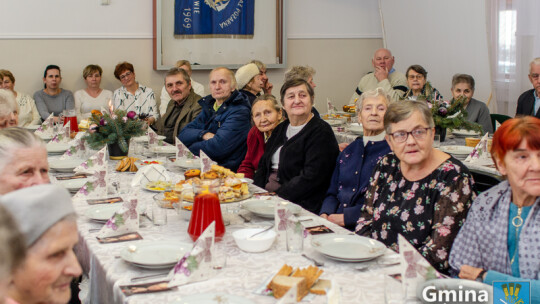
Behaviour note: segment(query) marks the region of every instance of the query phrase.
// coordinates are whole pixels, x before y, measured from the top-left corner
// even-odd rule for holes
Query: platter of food
[[[143,182],[142,187],[145,190],[152,192],[163,192],[172,187],[172,183],[168,181],[152,181],[150,182]]]

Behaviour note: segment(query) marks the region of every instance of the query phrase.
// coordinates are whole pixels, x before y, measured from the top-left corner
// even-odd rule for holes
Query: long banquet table
[[[121,250],[141,240],[108,244],[101,244],[96,240],[96,229],[103,225],[90,220],[85,213],[90,206],[85,199],[74,199],[73,203],[78,216],[78,229],[80,240],[75,250],[85,274],[89,277],[88,296],[86,303],[180,303],[183,297],[195,294],[220,292],[248,298],[257,303],[276,303],[276,298],[253,293],[285,263],[295,267],[306,267],[313,264],[299,253],[290,253],[285,250],[278,250],[275,245],[268,251],[261,253],[249,253],[241,251],[236,245],[231,232],[248,227],[265,227],[272,224],[273,220],[263,219],[253,215],[250,222],[235,222],[227,227],[223,241],[216,243],[217,255],[226,255],[226,265],[210,280],[181,286],[174,290],[155,293],[125,296],[118,286],[132,284],[130,278],[161,272],[143,269],[133,266],[119,258]],[[355,270],[357,266],[377,261],[358,263],[347,263],[331,260],[318,253],[311,247],[309,235],[304,241],[304,253],[325,263],[324,272],[321,278],[335,280],[341,288],[342,303],[384,303],[384,278],[386,274],[398,273],[401,266],[381,267],[374,265],[365,271]],[[192,242],[187,233],[188,222],[180,218],[173,209],[167,210],[168,222],[167,226],[155,226],[148,220],[141,216],[141,227],[139,231],[145,241]],[[351,234],[351,232],[303,209],[300,216],[312,218],[305,226],[326,225],[337,234]],[[133,178],[133,174],[113,171],[117,161],[109,161],[109,182],[120,181],[125,183]],[[146,209],[153,201],[153,193],[129,187],[129,192],[138,192],[139,203]],[[242,206],[243,202],[222,204],[222,208],[225,213],[236,213]],[[172,164],[167,165],[174,180],[178,180],[184,172]],[[379,261],[390,260],[395,261],[396,254],[388,248],[384,256],[378,258]],[[314,296],[308,303],[326,303],[326,296]],[[250,184],[250,190],[255,192],[261,190]],[[146,281],[158,281],[165,278],[157,278]]]

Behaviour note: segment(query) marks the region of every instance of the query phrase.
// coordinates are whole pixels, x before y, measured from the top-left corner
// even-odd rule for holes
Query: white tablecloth
[[[214,292],[223,292],[251,299],[256,303],[276,303],[274,297],[255,294],[254,290],[286,263],[295,267],[307,267],[312,263],[300,255],[277,249],[275,245],[268,251],[261,253],[245,253],[236,246],[231,232],[246,227],[261,227],[269,225],[274,221],[253,216],[251,222],[227,226],[223,240],[217,244],[218,253],[227,256],[226,267],[220,270],[217,276],[207,281],[182,286],[175,290],[163,292],[126,297],[121,293],[119,285],[131,284],[130,278],[159,272],[142,269],[123,261],[119,256],[122,249],[138,241],[109,244],[99,244],[96,238],[97,232],[90,232],[89,229],[101,228],[101,224],[92,221],[85,216],[85,211],[90,207],[85,200],[79,199],[73,201],[78,217],[78,227],[80,239],[76,252],[84,271],[90,278],[90,286],[89,303],[173,303],[187,295]],[[399,266],[383,268],[373,267],[363,272],[354,269],[362,263],[346,263],[334,261],[319,254],[312,249],[309,236],[304,243],[304,253],[324,262],[322,278],[335,280],[341,286],[343,303],[384,303],[384,274],[399,272]],[[188,222],[181,219],[174,210],[168,210],[168,225],[160,227],[154,225],[147,219],[141,216],[141,228],[139,232],[145,240],[169,240],[173,242],[192,242],[187,233]],[[304,210],[301,215],[313,217],[313,221],[307,222],[311,226],[320,223],[326,225],[339,234],[346,234],[351,232]],[[109,165],[111,182],[131,179],[134,174],[114,172],[115,161],[110,161]],[[139,191],[139,203],[147,206],[153,202],[153,193],[137,189],[130,189],[130,191]],[[229,211],[240,208],[242,202],[222,205]],[[315,296],[310,303],[326,303],[326,296]],[[382,259],[393,258],[396,254],[389,249]],[[171,174],[177,179],[184,173],[176,168]]]

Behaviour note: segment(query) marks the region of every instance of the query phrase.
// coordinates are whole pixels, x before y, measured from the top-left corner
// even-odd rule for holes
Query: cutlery
[[[400,264],[400,262],[396,262],[392,263],[381,264],[377,263],[373,264],[359,266],[354,269],[361,271],[365,271],[369,269],[370,267],[375,266],[379,266],[376,268],[382,268],[386,267],[395,266]]]
[[[261,234],[267,231],[268,231],[274,227],[274,224],[272,224],[272,225],[265,229],[252,235],[247,238],[248,239],[252,238],[257,235]]]
[[[246,223],[251,221],[251,219],[246,217],[247,216],[240,214],[242,213],[238,213],[238,216],[242,218]]]
[[[167,273],[161,273],[149,275],[142,276],[131,278],[131,282],[138,281],[138,280],[142,280],[150,278],[158,277],[163,276],[167,276],[169,272],[165,272]]]
[[[315,258],[310,257],[305,254],[302,254],[303,257],[311,261],[316,265],[314,266],[320,267],[324,266],[324,262],[320,262],[320,261],[313,259]]]

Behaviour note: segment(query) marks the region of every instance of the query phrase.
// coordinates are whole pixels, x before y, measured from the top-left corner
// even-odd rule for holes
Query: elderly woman
[[[65,189],[55,185],[48,184],[35,186],[14,191],[1,197],[0,204],[7,208],[14,216],[24,236],[27,255],[20,267],[15,270],[7,294],[9,303],[66,303],[70,300],[71,294],[70,284],[73,279],[81,275],[82,270],[73,251],[74,246],[78,243],[78,238],[76,218],[69,193]]]
[[[86,83],[86,89],[82,89],[75,92],[74,96],[75,100],[75,108],[77,117],[79,121],[82,119],[86,119],[91,116],[91,110],[101,110],[102,107],[108,109],[113,96],[111,90],[105,90],[100,87],[103,70],[99,65],[92,64],[85,67],[83,71],[83,78]]]
[[[493,281],[516,281],[531,280],[531,291],[540,290],[540,243],[538,239],[540,216],[540,119],[530,116],[506,120],[497,130],[493,136],[492,155],[498,169],[508,179],[479,195],[472,206],[467,218],[454,243],[450,256],[450,264],[453,273],[464,279],[479,280],[491,285]],[[540,293],[534,291],[531,303],[540,303]]]
[[[0,130],[0,195],[22,188],[45,183],[49,183],[47,151],[44,143],[41,139],[32,133],[22,128],[9,128]]]
[[[363,126],[363,137],[359,137],[341,152],[337,160],[332,179],[320,212],[320,216],[348,229],[353,230],[360,215],[364,200],[364,196],[368,188],[369,180],[372,174],[373,169],[380,158],[391,151],[385,139],[384,122],[384,115],[388,107],[390,98],[380,87],[375,90],[367,91],[362,94],[356,105],[358,110],[358,120]]]
[[[252,117],[254,125],[248,133],[247,142],[247,152],[245,158],[238,169],[238,173],[244,173],[246,177],[253,178],[253,176],[258,167],[259,162],[265,150],[265,145],[274,129],[281,121],[283,117],[281,106],[273,95],[266,94],[256,98],[252,106]]]
[[[59,121],[63,111],[74,109],[74,99],[71,91],[60,88],[60,85],[62,80],[60,67],[54,65],[50,65],[45,68],[43,80],[44,88],[45,89],[35,92],[33,97],[40,115],[43,120],[47,119],[52,113],[54,118],[55,122]]]
[[[304,80],[307,81],[310,86],[314,89],[315,89],[316,85],[313,80],[313,78],[316,72],[315,69],[309,66],[294,66],[285,72],[285,82],[292,79],[299,78]],[[315,107],[312,107],[312,112],[313,112],[315,116],[320,117],[320,115],[318,111]]]
[[[18,115],[19,109],[14,96],[12,92],[5,89],[0,89],[0,129],[11,127],[16,127],[18,124]]]
[[[403,97],[403,99],[420,100],[443,100],[443,97],[436,88],[432,87],[430,83],[427,80],[427,72],[422,66],[418,65],[412,65],[407,69],[406,74],[407,81],[409,89]]]
[[[26,249],[23,236],[20,232],[15,220],[9,211],[0,204],[0,303],[4,303],[4,299],[13,273],[22,263],[26,254]]]
[[[434,124],[430,110],[425,102],[405,100],[390,105],[385,115],[384,124],[388,143],[393,152],[382,158],[374,169],[369,188],[366,194],[365,203],[356,228],[356,233],[379,240],[394,250],[398,251],[397,235],[401,234],[439,271],[448,272],[448,257],[453,241],[459,230],[475,197],[472,178],[467,168],[451,156],[433,147],[434,135]]]
[[[157,104],[156,103],[154,91],[150,88],[140,84],[136,80],[133,64],[126,62],[122,62],[117,64],[114,71],[114,76],[123,84],[120,88],[114,91],[113,97],[114,103],[114,109],[118,108],[127,111],[135,111],[138,115],[144,114],[149,116],[143,117],[150,126],[156,121],[159,116]]]
[[[6,70],[0,70],[0,81],[3,82],[3,88],[12,92],[15,96],[19,109],[19,126],[24,127],[32,125],[38,125],[41,123],[41,119],[35,103],[34,99],[28,95],[14,90],[15,82],[15,77],[10,71]]]
[[[276,127],[266,145],[264,153],[259,163],[259,167],[254,176],[255,184],[268,190],[276,192],[279,196],[295,203],[314,213],[318,213],[327,190],[339,151],[336,139],[330,126],[311,112],[314,101],[314,91],[307,81],[300,79],[292,79],[284,83],[280,91],[282,104],[288,116],[288,120],[284,121]]]
[[[258,67],[254,63],[250,63],[243,66],[238,69],[235,75],[236,81],[240,92],[246,95],[251,105],[263,89],[263,82],[260,75]]]
[[[453,76],[451,89],[454,100],[455,99],[464,95],[466,98],[465,108],[467,112],[467,120],[471,122],[480,124],[484,132],[493,133],[493,128],[491,120],[490,112],[486,104],[473,98],[475,87],[475,82],[472,76],[465,74],[457,74]]]

